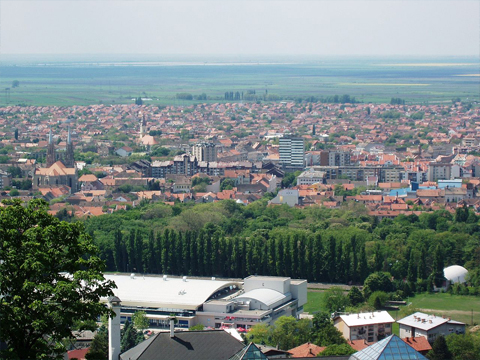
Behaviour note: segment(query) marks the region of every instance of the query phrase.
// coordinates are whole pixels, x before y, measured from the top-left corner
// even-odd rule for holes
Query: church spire
[[[52,132],[51,127],[49,133],[47,152],[46,165],[48,167],[49,167],[55,163],[56,161],[55,147],[54,146]]]
[[[71,140],[71,130],[69,126],[68,128],[68,134],[67,138],[66,151],[64,161],[65,166],[69,168],[75,168],[74,151],[73,144]]]

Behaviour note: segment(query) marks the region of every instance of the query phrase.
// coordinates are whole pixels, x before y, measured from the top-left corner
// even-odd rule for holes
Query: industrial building
[[[213,328],[248,328],[259,323],[271,324],[280,316],[296,316],[303,311],[303,306],[307,301],[307,280],[293,280],[287,277],[253,276],[248,277],[241,281],[194,279],[186,277],[156,276],[140,276],[117,274],[115,275],[105,275],[106,279],[114,281],[118,288],[113,290],[115,296],[121,299],[121,323],[130,318],[137,311],[145,311],[151,327],[168,328],[170,316],[175,316],[178,321],[175,327],[186,328],[199,324]]]

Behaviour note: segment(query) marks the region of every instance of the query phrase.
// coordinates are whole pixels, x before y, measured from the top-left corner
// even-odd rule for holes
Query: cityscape
[[[0,359],[173,360],[307,359],[368,360],[387,359],[480,360],[480,46],[480,6],[477,2],[319,1],[212,1],[208,0],[39,2],[0,2],[0,210]]]

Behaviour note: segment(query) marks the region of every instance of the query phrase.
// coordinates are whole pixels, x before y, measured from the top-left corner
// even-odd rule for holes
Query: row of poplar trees
[[[111,271],[177,275],[233,277],[238,278],[254,274],[276,276],[288,276],[294,278],[301,278],[316,282],[346,282],[350,281],[362,283],[369,273],[364,242],[358,240],[354,234],[349,240],[336,239],[330,235],[324,236],[319,232],[314,233],[292,232],[278,232],[270,233],[266,230],[257,230],[251,237],[225,237],[213,227],[207,227],[197,232],[180,232],[169,229],[157,234],[150,233],[148,237],[138,230],[125,235],[117,229],[114,237],[113,260]]]

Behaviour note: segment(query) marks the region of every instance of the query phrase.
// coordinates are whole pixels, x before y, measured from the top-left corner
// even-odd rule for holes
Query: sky
[[[246,56],[257,55],[268,56],[291,55],[333,56],[467,56],[480,57],[480,1],[382,0],[371,1],[355,0],[164,0],[132,0],[128,1],[108,0],[0,0],[0,55],[19,54],[111,54],[190,55],[207,56],[211,55]]]

